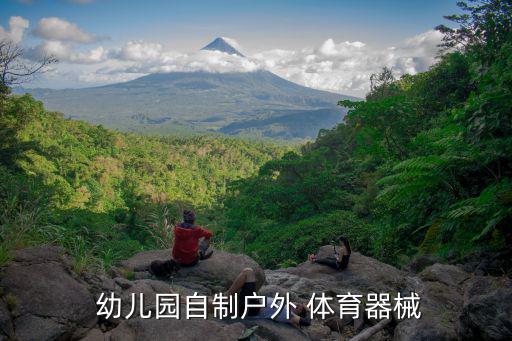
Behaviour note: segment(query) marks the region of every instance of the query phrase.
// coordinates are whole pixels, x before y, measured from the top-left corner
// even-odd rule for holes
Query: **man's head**
[[[195,215],[194,211],[190,210],[184,210],[183,213],[183,220],[185,223],[194,224],[195,222]]]

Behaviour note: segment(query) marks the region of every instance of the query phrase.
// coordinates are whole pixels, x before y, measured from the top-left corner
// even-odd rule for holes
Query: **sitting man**
[[[245,310],[246,297],[254,296],[256,293],[256,277],[253,269],[249,268],[245,268],[236,278],[229,289],[226,293],[227,297],[238,293],[238,313],[241,317]],[[311,324],[311,320],[308,315],[308,309],[304,304],[297,303],[295,308],[293,308],[289,311],[286,310],[288,309],[285,305],[281,310],[273,319],[274,320],[281,323],[287,323],[299,328],[302,326],[308,326]],[[278,303],[274,308],[272,305],[274,298],[272,297],[265,297],[265,303],[264,307],[248,307],[246,317],[255,318],[272,319],[272,317],[278,310]],[[248,298],[247,301],[253,305],[258,305],[258,298]]]
[[[151,263],[149,269],[150,273],[160,278],[167,278],[177,272],[181,266],[192,266],[197,264],[200,259],[207,259],[213,254],[213,250],[207,253],[210,243],[210,239],[214,234],[200,226],[195,225],[195,215],[193,211],[183,211],[183,222],[177,225],[173,228],[174,238],[174,243],[172,251],[172,256],[170,260],[160,261],[162,260],[156,260]]]
[[[208,259],[214,251],[206,252],[210,245],[210,239],[213,235],[213,233],[195,224],[195,213],[190,210],[185,210],[183,213],[183,222],[175,226],[173,230],[174,236],[174,243],[172,251],[172,260],[182,266],[192,266],[197,264],[200,259]]]

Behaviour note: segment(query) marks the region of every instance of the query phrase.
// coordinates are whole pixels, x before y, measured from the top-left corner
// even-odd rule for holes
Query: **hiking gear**
[[[172,259],[183,265],[189,265],[195,262],[199,259],[199,242],[201,238],[211,238],[214,234],[200,226],[196,226],[192,228],[184,228],[177,225],[173,228],[174,238],[174,243],[172,251]]]
[[[180,268],[179,264],[172,260],[160,261],[162,260],[156,260],[152,262],[151,263],[149,269],[150,273],[157,277],[162,278],[167,278],[172,275],[176,273]]]

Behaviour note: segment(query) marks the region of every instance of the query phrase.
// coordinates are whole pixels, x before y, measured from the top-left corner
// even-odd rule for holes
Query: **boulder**
[[[464,281],[470,277],[470,274],[464,271],[460,268],[454,265],[436,263],[433,265],[426,268],[421,272],[419,276],[422,280],[427,281],[438,281],[450,286],[456,287],[460,287]]]
[[[311,326],[304,328],[304,332],[307,333],[311,340],[316,341],[326,340],[330,339],[331,331],[331,329],[327,326],[321,323],[321,321],[315,320],[313,320]]]
[[[230,286],[233,281],[244,268],[251,268],[255,271],[257,280],[257,290],[261,287],[265,281],[265,274],[259,265],[252,259],[246,255],[234,254],[218,250],[214,250],[213,256],[206,260],[200,261],[197,265],[189,267],[182,267],[174,277],[176,281],[184,280],[188,282],[196,282],[214,289],[221,288],[225,290]],[[139,253],[127,260],[121,262],[120,265],[126,269],[138,272],[147,272],[148,268],[152,261],[168,259],[171,253],[171,250],[159,250],[155,251],[148,251]]]
[[[13,339],[14,337],[14,329],[10,313],[7,306],[5,305],[3,301],[0,301],[0,340],[2,335],[8,338]]]
[[[40,247],[21,250],[15,253],[13,260],[2,267],[0,277],[0,284],[6,297],[13,302],[11,312],[16,338],[20,340],[48,340],[68,338],[79,332],[86,331],[95,325],[97,321],[95,301],[84,283],[78,280],[75,274],[69,268],[70,261],[61,248],[49,246]]]
[[[476,340],[508,340],[512,339],[512,280],[505,277],[501,278],[486,276],[476,276],[468,281],[465,286],[464,305],[459,320],[458,334],[461,339]]]
[[[349,290],[363,292],[375,291],[376,292],[389,292],[394,291],[403,286],[403,280],[406,275],[406,273],[392,266],[361,254],[355,251],[351,255],[348,267],[343,271],[338,271],[327,266],[313,263],[307,261],[295,267],[284,269],[282,270],[297,276],[314,280],[320,280],[326,283],[337,283],[336,287],[342,286],[345,291]],[[320,258],[333,255],[333,247],[329,245],[320,248],[317,257]]]
[[[463,301],[460,286],[450,286],[442,282],[436,281],[424,281],[418,277],[406,277],[406,293],[413,291],[419,295],[420,299],[419,309],[421,313],[421,317],[417,319],[413,317],[399,321],[394,331],[394,340],[400,341],[457,340],[456,325]]]
[[[421,305],[421,312],[422,314],[420,319],[411,318],[400,321],[394,330],[393,341],[440,341],[457,340],[457,335],[455,329],[454,317],[450,312],[444,313],[443,310],[443,306],[435,307],[428,305]]]
[[[115,341],[161,340],[167,340],[214,341],[237,340],[242,334],[245,328],[242,323],[226,324],[211,320],[203,320],[199,319],[195,320],[159,319],[146,319],[136,318],[124,321],[117,327],[111,331],[110,340]]]
[[[89,330],[89,332],[79,341],[109,341],[110,339],[110,332],[104,333],[100,330],[96,328]]]
[[[240,319],[232,321],[226,321],[226,323],[230,323],[243,324],[247,328],[251,328],[255,326],[259,326],[258,327],[255,332],[255,334],[265,340],[280,341],[294,340],[299,341],[306,341],[311,339],[308,333],[304,330],[300,330],[294,327],[289,324],[280,323],[267,319],[252,319],[248,319],[240,320]]]
[[[154,315],[156,310],[156,294],[168,294],[171,292],[169,284],[161,281],[148,279],[143,280],[137,280],[132,282],[133,284],[124,291],[121,296],[122,308],[122,317],[126,316],[132,309],[132,304],[134,308],[133,317],[140,315],[140,294],[142,294],[144,299],[143,312],[152,311],[151,315]],[[133,294],[135,297],[135,303],[132,302]]]
[[[424,254],[422,254],[415,257],[406,265],[404,269],[411,272],[418,273],[425,269],[427,267],[440,262],[440,258],[432,255]]]

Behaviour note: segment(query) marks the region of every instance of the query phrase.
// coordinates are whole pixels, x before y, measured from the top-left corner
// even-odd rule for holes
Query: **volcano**
[[[332,127],[343,119],[346,110],[337,106],[339,100],[356,98],[305,87],[284,79],[267,70],[258,70],[250,72],[208,72],[204,71],[186,72],[154,73],[126,82],[79,89],[17,89],[17,92],[29,92],[36,98],[42,100],[48,109],[62,112],[67,117],[82,120],[120,130],[163,135],[178,132],[216,132],[231,135],[285,139],[294,139],[315,138],[320,129]],[[246,58],[224,38],[217,38],[201,50],[219,51],[242,58]]]
[[[245,56],[241,53],[228,42],[229,38],[219,37],[215,39],[210,43],[202,48],[201,50],[217,51],[226,53],[232,55],[236,55],[241,57]]]

